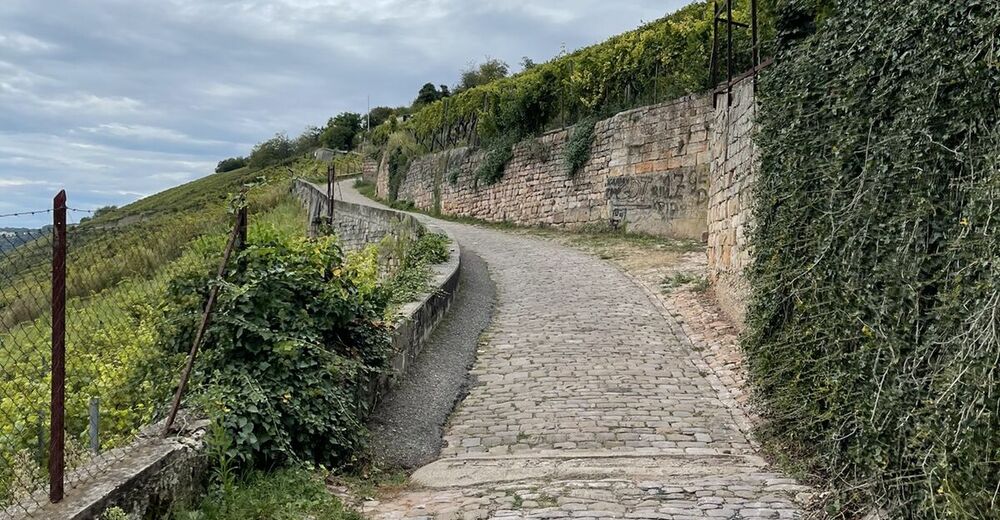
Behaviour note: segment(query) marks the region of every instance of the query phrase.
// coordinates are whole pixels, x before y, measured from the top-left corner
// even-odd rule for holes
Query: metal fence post
[[[64,443],[65,365],[65,307],[66,285],[66,194],[63,189],[54,197],[53,228],[52,286],[52,334],[51,338],[52,356],[49,463],[49,497],[51,502],[60,502],[64,495],[64,466],[65,460]]]
[[[169,436],[181,405],[181,401],[187,386],[200,345],[210,323],[211,318],[221,286],[217,283],[212,285],[202,316],[185,365],[162,433],[163,438]],[[232,254],[237,248],[237,243],[245,233],[244,228],[247,220],[244,212],[242,217],[238,215],[221,259],[217,275],[217,281],[221,281],[225,275],[228,262]]]
[[[89,404],[89,433],[90,447],[92,454],[97,455],[100,451],[99,433],[100,429],[99,424],[99,408],[100,398],[96,397],[91,397]]]
[[[327,222],[329,226],[333,227],[334,211],[334,187],[336,172],[335,162],[328,167],[327,189],[328,203]]]

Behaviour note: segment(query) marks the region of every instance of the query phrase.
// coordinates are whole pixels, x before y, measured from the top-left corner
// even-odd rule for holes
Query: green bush
[[[426,233],[415,241],[392,244],[384,244],[382,249],[398,249],[397,256],[401,255],[398,265],[387,281],[385,285],[390,295],[388,314],[394,314],[399,307],[412,301],[427,290],[430,279],[430,265],[443,263],[449,259],[449,240],[446,235],[434,233]]]
[[[505,138],[497,139],[486,149],[484,158],[476,170],[476,179],[488,185],[498,182],[502,177],[506,166],[513,157],[513,149],[519,140],[518,136],[512,136]]]
[[[218,485],[213,486],[194,511],[178,510],[170,517],[179,520],[245,520],[256,519],[279,520],[299,520],[305,518],[319,520],[363,520],[361,515],[347,508],[326,489],[322,473],[305,468],[288,468],[270,472],[254,471],[226,488]]]
[[[263,173],[271,180],[250,190],[251,225],[276,226],[283,234],[302,235],[305,231],[305,214],[297,201],[290,200],[286,173],[270,171],[258,172],[252,177],[243,170],[209,176],[120,208],[106,211],[69,231],[69,260],[67,287],[67,439],[71,465],[86,461],[89,398],[100,397],[102,449],[119,448],[132,440],[139,429],[163,417],[192,338],[207,290],[200,284],[187,284],[188,279],[202,279],[217,268],[232,217],[225,212],[229,194]],[[0,416],[9,419],[0,423],[0,508],[16,494],[28,492],[42,473],[44,445],[39,447],[39,431],[47,422],[47,386],[50,318],[40,296],[50,290],[48,243],[32,243],[0,260],[0,332],[0,363],[11,376],[0,382]]]
[[[387,196],[389,201],[396,201],[398,197],[398,193],[402,183],[405,179],[409,162],[408,158],[401,149],[397,148],[389,152],[388,163],[388,191]]]
[[[813,34],[779,54],[760,88],[760,172],[755,189],[756,202],[752,240],[755,262],[749,273],[753,294],[745,343],[751,375],[768,420],[762,435],[834,487],[827,512],[849,516],[877,504],[892,518],[997,518],[997,491],[1000,472],[1000,398],[998,380],[1000,307],[997,253],[1000,249],[1000,226],[995,207],[1000,187],[1000,58],[996,45],[1000,17],[993,2],[978,0],[888,2],[873,0],[842,0]]]
[[[346,465],[363,444],[365,433],[363,422],[368,407],[362,398],[371,380],[383,370],[389,348],[388,327],[382,320],[389,295],[373,284],[357,280],[363,275],[348,268],[335,238],[327,237],[311,240],[263,228],[251,236],[249,247],[237,256],[233,270],[221,289],[214,320],[207,334],[201,365],[208,409],[232,439],[233,449],[242,464],[279,464],[300,460],[336,467]],[[198,284],[207,285],[203,278]]]
[[[392,202],[397,200],[399,190],[406,176],[411,160],[419,154],[421,149],[409,135],[403,132],[396,132],[388,137],[386,148],[388,175],[388,186],[387,201]]]
[[[246,166],[248,161],[243,157],[231,157],[218,162],[215,173],[224,173],[242,168]]]
[[[595,126],[597,122],[597,118],[586,118],[573,127],[564,151],[564,157],[567,173],[571,176],[575,176],[590,158]]]
[[[247,166],[254,170],[260,169],[281,164],[293,157],[295,153],[294,144],[284,133],[278,133],[273,137],[254,146],[247,160]]]

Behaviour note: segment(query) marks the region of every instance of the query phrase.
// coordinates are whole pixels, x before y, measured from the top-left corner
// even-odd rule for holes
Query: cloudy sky
[[[302,0],[0,0],[0,214],[48,207],[56,190],[66,187],[72,207],[93,208],[109,204],[120,205],[212,172],[218,159],[247,153],[252,145],[280,131],[296,136],[306,125],[319,125],[341,111],[364,112],[368,95],[373,105],[408,105],[423,82],[454,84],[463,66],[493,55],[515,66],[525,55],[542,62],[561,51],[594,43],[675,10],[688,0]],[[0,218],[0,227],[44,224],[47,217]]]

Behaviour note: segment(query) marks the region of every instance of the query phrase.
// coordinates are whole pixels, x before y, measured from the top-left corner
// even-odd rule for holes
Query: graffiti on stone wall
[[[617,208],[612,208],[610,223],[611,229],[618,230],[627,220],[627,208],[619,207]]]
[[[692,168],[680,168],[665,172],[654,174],[612,177],[607,180],[606,197],[610,204],[612,214],[624,219],[625,215],[640,212],[654,212],[664,220],[690,216],[693,211],[706,206],[708,198],[708,181],[706,168],[698,167]]]

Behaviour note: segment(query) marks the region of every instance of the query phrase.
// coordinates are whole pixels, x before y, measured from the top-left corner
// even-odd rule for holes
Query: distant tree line
[[[481,63],[470,63],[461,73],[458,83],[451,88],[443,84],[439,85],[429,82],[422,86],[410,106],[391,107],[383,106],[374,107],[367,114],[344,112],[329,119],[324,127],[307,127],[297,138],[289,138],[285,133],[277,133],[271,138],[255,145],[247,157],[239,156],[223,159],[217,164],[216,173],[225,173],[243,168],[260,169],[279,164],[291,158],[307,154],[318,148],[326,148],[343,152],[357,151],[373,129],[393,120],[403,120],[427,105],[462,92],[509,76],[510,68],[505,61],[488,57]],[[525,70],[535,66],[534,61],[524,57],[521,64]]]

